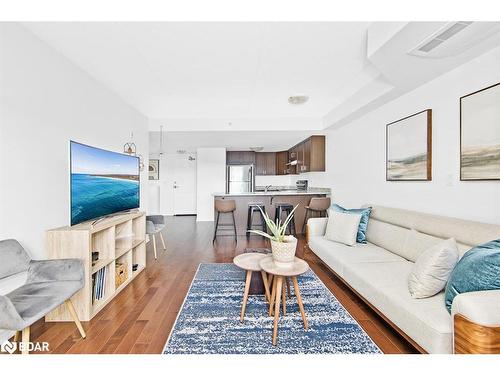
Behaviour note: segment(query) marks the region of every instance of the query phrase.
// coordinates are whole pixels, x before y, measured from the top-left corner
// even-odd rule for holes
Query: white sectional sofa
[[[367,244],[358,244],[352,247],[324,239],[327,218],[313,218],[308,220],[308,246],[330,269],[395,327],[421,351],[431,353],[453,353],[453,320],[445,306],[444,291],[430,298],[415,299],[410,296],[408,288],[408,280],[413,264],[421,253],[441,239],[455,238],[462,256],[471,247],[500,237],[500,226],[450,218],[387,207],[368,205],[373,207],[367,231]],[[454,313],[470,311],[474,319],[500,325],[500,291],[487,291],[476,293],[465,293],[456,297],[452,308]]]

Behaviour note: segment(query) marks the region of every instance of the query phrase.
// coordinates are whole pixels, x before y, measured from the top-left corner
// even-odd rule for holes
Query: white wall
[[[148,145],[147,119],[57,52],[41,41],[23,27],[13,23],[0,23],[0,175],[2,179],[0,186],[0,238],[17,238],[34,258],[46,257],[44,246],[44,233],[47,229],[69,224],[69,191],[68,178],[69,168],[68,143],[70,139],[116,151],[122,151],[123,144],[129,140],[132,129],[139,152],[146,157],[147,164]],[[143,171],[141,187],[141,207],[146,209],[147,185],[147,171]]]
[[[500,48],[497,48],[389,103],[353,122],[337,130],[330,131],[328,135],[328,174],[326,179],[332,190],[333,199],[348,206],[357,206],[364,203],[379,204],[468,219],[500,224],[500,181],[478,182],[459,182],[460,123],[459,118],[459,97],[496,83],[500,82]],[[433,182],[385,182],[385,127],[387,123],[431,107],[433,111]]]
[[[214,215],[214,200],[213,193],[225,193],[226,169],[226,148],[197,148],[197,221],[213,221]]]

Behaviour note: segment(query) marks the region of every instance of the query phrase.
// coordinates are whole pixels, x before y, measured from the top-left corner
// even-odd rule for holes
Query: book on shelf
[[[92,298],[93,302],[100,300],[105,298],[105,291],[107,271],[107,267],[100,268],[97,272],[92,275]]]

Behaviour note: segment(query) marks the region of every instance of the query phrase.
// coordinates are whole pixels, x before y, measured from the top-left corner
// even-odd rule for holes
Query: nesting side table
[[[274,326],[272,340],[273,345],[277,345],[278,326],[280,311],[280,301],[282,297],[282,292],[284,279],[290,277],[292,280],[297,301],[302,318],[305,330],[308,330],[308,324],[297,280],[297,276],[298,276],[306,272],[309,268],[308,264],[304,260],[297,258],[291,266],[285,267],[279,266],[275,264],[272,257],[270,256],[263,258],[260,262],[260,266],[263,271],[274,276],[273,289],[271,293],[270,304],[270,314],[273,310],[274,305]]]

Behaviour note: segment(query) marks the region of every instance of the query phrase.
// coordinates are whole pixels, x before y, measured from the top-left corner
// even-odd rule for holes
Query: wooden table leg
[[[302,318],[304,325],[305,330],[309,329],[308,328],[308,322],[305,313],[299,288],[296,276],[293,276],[292,279],[297,300]]]
[[[273,314],[273,307],[275,302],[276,290],[276,278],[272,280],[271,287],[272,291],[271,296],[269,308],[269,316],[272,316]]]
[[[22,330],[22,348],[21,353],[24,355],[29,354],[30,333],[30,327],[28,326]]]
[[[240,317],[240,322],[243,322],[245,313],[248,296],[250,285],[252,275],[252,271],[247,271],[246,278],[244,294]]]
[[[285,317],[286,313],[286,287],[284,282],[282,285],[282,304],[283,314]],[[285,277],[284,277],[285,279],[287,278]]]
[[[288,277],[284,278],[286,279],[286,283],[287,291],[288,298],[292,297],[291,296],[291,294],[290,281]]]
[[[278,324],[279,320],[280,310],[280,302],[283,282],[283,278],[280,276],[275,276],[276,279],[277,277],[276,284],[276,302],[274,319],[274,323],[273,336],[272,341],[273,345],[277,345]]]
[[[270,294],[267,276],[265,272],[265,271],[262,270],[261,273],[265,290],[265,295],[267,300],[270,302]]]

